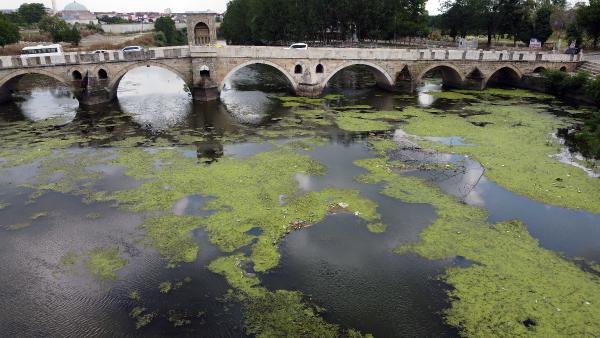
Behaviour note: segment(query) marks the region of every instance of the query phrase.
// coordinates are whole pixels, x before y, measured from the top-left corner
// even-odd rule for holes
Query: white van
[[[22,49],[21,55],[24,57],[38,57],[53,56],[57,56],[64,55],[63,49],[62,49],[61,45],[57,44],[50,45],[42,45],[26,47]]]

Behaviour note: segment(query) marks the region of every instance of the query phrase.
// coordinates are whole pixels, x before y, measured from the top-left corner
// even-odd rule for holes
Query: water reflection
[[[18,81],[15,86],[13,95],[15,103],[6,105],[3,110],[16,115],[20,115],[31,121],[38,121],[50,119],[55,119],[57,123],[67,123],[72,121],[76,116],[79,105],[77,100],[69,88],[53,79],[42,75],[26,75],[18,79]]]
[[[426,93],[433,92],[441,92],[443,87],[441,79],[428,79],[417,88],[417,94],[419,105],[426,108],[430,107],[435,103],[437,99],[433,96]]]
[[[256,64],[242,68],[230,76],[225,82],[224,87],[221,93],[220,99],[234,119],[242,123],[255,125],[267,121],[279,106],[274,97],[284,95],[289,92],[290,84],[283,74],[279,73],[276,69],[270,66],[260,64]]]
[[[133,115],[133,120],[141,126],[155,131],[162,130],[178,125],[192,112],[193,106],[192,96],[190,90],[182,79],[176,73],[157,67],[150,67],[135,68],[126,74],[120,82],[117,95],[122,111]]]

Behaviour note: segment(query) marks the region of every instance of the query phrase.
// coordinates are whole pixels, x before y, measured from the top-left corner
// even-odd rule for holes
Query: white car
[[[128,46],[122,49],[123,54],[124,53],[135,52],[142,52],[144,51],[144,47],[142,46]]]
[[[308,45],[305,43],[295,43],[290,46],[285,48],[287,50],[306,50],[308,49]]]

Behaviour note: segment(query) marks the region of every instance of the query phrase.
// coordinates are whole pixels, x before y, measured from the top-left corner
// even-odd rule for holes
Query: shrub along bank
[[[544,73],[545,81],[545,86],[547,91],[560,97],[565,97],[574,98],[584,96],[600,107],[600,76],[593,78],[587,73],[583,72],[579,72],[574,75],[558,71],[547,71]],[[574,139],[579,149],[585,156],[600,159],[600,111],[597,109],[584,117],[584,122],[580,129],[574,134]]]

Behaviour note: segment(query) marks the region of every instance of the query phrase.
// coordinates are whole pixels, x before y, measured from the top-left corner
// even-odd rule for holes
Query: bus
[[[63,55],[64,53],[61,45],[57,44],[50,45],[42,45],[26,47],[22,49],[21,55],[25,57],[35,57],[56,56]]]

